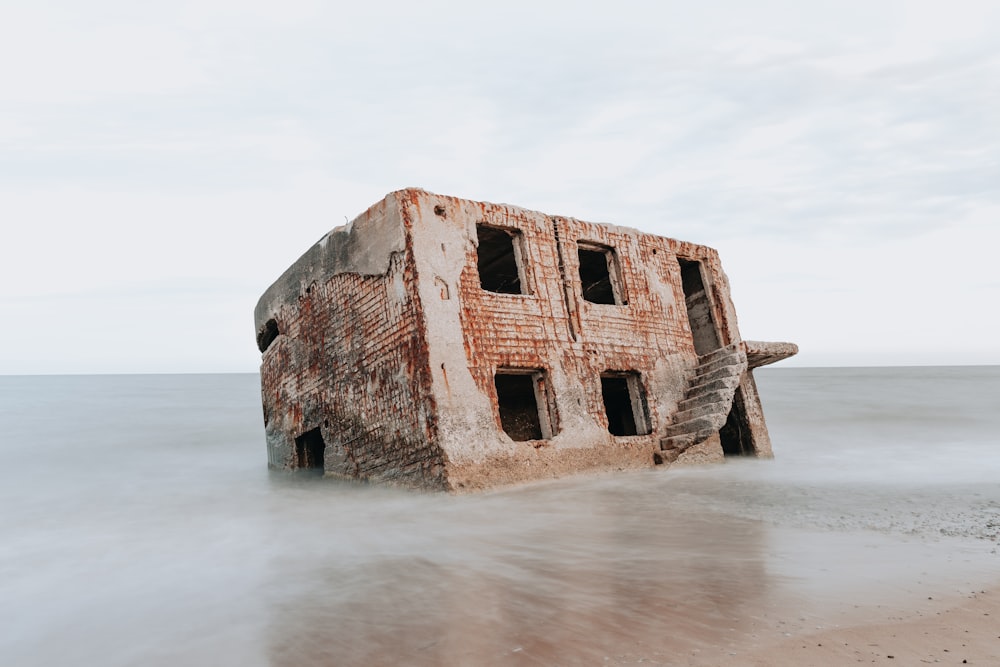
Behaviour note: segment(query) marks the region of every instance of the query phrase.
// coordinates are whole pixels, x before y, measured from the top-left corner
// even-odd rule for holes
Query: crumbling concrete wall
[[[328,234],[288,270],[262,297],[254,314],[258,332],[266,332],[271,321],[279,332],[264,352],[261,370],[262,394],[270,466],[276,468],[304,467],[297,456],[295,439],[318,428],[325,444],[324,471],[330,475],[444,488],[444,468],[439,449],[434,446],[436,427],[433,397],[430,390],[424,321],[415,287],[417,278],[405,226],[394,200],[388,197],[351,223]]]
[[[262,297],[254,314],[263,358],[261,376],[270,466],[280,469],[321,464],[328,475],[458,491],[478,489],[583,471],[648,467],[661,460],[660,443],[700,363],[692,324],[714,340],[700,347],[742,344],[726,278],[714,249],[624,228],[547,215],[513,206],[476,202],[409,189],[392,193],[348,226],[334,230],[296,262]],[[770,446],[752,376],[747,372],[735,395],[740,427],[757,455],[770,456]],[[499,393],[515,386],[537,409],[534,421],[512,437],[510,406],[499,407]],[[718,433],[680,453],[676,463],[722,460],[724,453]],[[504,281],[485,289],[479,262],[508,242],[512,258],[491,258]],[[695,263],[701,295],[686,294],[681,272]],[[311,454],[306,440],[322,437],[322,452]],[[611,422],[608,394],[620,403]],[[760,348],[760,355],[775,354],[774,348]]]

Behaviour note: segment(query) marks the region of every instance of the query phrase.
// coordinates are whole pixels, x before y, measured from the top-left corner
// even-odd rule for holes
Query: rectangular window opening
[[[712,313],[712,304],[702,278],[701,262],[688,260],[678,257],[677,260],[680,267],[687,314],[696,354],[703,355],[720,347],[719,337]]]
[[[615,305],[623,305],[627,303],[623,297],[617,260],[614,249],[610,247],[594,244],[578,243],[579,270],[582,287],[582,295],[585,300],[593,303]]]
[[[477,224],[478,250],[477,266],[482,289],[496,293],[517,294],[525,294],[518,240],[519,235],[516,231],[512,233],[504,229]]]
[[[322,471],[324,467],[324,457],[325,445],[320,428],[316,427],[295,438],[295,467],[301,469],[317,469]]]
[[[546,440],[552,438],[555,432],[554,411],[545,372],[537,369],[498,369],[494,379],[497,393],[497,405],[503,430],[513,441]]]
[[[601,374],[601,383],[603,400],[608,421],[608,430],[612,435],[623,436],[646,435],[650,433],[647,402],[639,374],[635,372],[609,371]]]

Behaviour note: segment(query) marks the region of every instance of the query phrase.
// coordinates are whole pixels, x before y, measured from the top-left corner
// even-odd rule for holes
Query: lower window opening
[[[608,422],[608,430],[612,435],[621,436],[645,435],[649,433],[646,401],[638,373],[630,372],[608,372],[601,375],[602,395]]]
[[[502,428],[513,441],[523,441],[549,439],[553,434],[552,422],[549,414],[546,381],[544,372],[535,370],[500,369],[495,376],[498,409]]]
[[[319,426],[306,432],[295,438],[295,467],[301,469],[310,469],[322,471],[324,467],[324,458],[325,444]]]

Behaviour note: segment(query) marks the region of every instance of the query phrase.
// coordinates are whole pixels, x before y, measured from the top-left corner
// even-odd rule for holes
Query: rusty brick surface
[[[261,377],[270,466],[296,468],[295,438],[318,427],[326,444],[324,470],[331,475],[460,492],[577,472],[650,466],[697,362],[678,258],[699,262],[713,326],[722,345],[741,341],[727,281],[716,252],[710,248],[614,226],[543,214],[512,206],[469,201],[410,189],[390,194],[344,230],[333,232],[288,270],[262,298],[256,314],[258,332],[267,332],[267,321],[275,320],[279,334],[263,354]],[[540,407],[551,419],[550,438],[515,442],[503,432],[494,378],[499,369],[538,374]],[[515,234],[523,294],[496,293],[482,289],[477,261],[477,223]],[[609,432],[600,378],[606,372],[632,373],[641,388],[650,432],[616,437]],[[619,304],[592,303],[583,299],[578,246],[612,249]],[[760,456],[772,453],[750,373],[737,399],[760,443]],[[691,448],[677,463],[722,459],[717,437]]]
[[[302,284],[300,294],[273,307],[271,313],[281,333],[263,355],[261,370],[262,393],[270,466],[277,468],[296,468],[294,439],[312,428],[320,428],[326,445],[324,472],[330,475],[427,487],[444,487],[444,470],[439,450],[435,446],[433,397],[430,391],[423,320],[418,301],[413,297],[416,278],[412,254],[407,248],[388,257],[384,275],[362,275],[354,271],[338,272]],[[381,226],[401,224],[389,215]],[[378,232],[381,225],[367,231]]]

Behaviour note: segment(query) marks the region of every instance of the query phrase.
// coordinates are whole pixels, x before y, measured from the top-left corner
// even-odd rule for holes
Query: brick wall
[[[583,470],[650,466],[661,436],[685,390],[689,371],[697,364],[677,257],[702,262],[704,285],[712,299],[712,316],[723,344],[740,339],[725,277],[713,249],[624,228],[547,215],[510,206],[469,201],[406,189],[392,194],[357,219],[369,227],[313,248],[271,288],[258,305],[257,326],[272,312],[280,334],[264,354],[261,376],[270,465],[295,467],[295,437],[318,427],[326,444],[325,469],[331,474],[435,488],[472,489]],[[498,368],[546,370],[556,434],[543,441],[514,442],[503,433],[494,380]],[[523,294],[503,294],[482,290],[477,263],[477,223],[517,232]],[[631,436],[609,434],[600,375],[607,371],[634,371],[647,400],[650,433]],[[619,304],[591,303],[582,297],[578,242],[614,249]],[[722,457],[717,442],[702,450],[697,456]],[[359,256],[367,270],[350,270]]]
[[[295,467],[294,438],[318,426],[325,442],[326,473],[335,475],[431,487],[443,485],[444,472],[439,450],[433,445],[435,422],[419,300],[415,298],[415,271],[411,252],[393,252],[386,275],[366,276],[348,272],[335,274],[307,285],[294,302],[283,304],[275,317],[280,334],[262,358],[261,376],[270,465],[279,468]]]
[[[460,284],[463,341],[468,354],[469,368],[481,392],[495,399],[493,375],[497,367],[550,368],[560,366],[582,386],[587,397],[586,411],[601,421],[605,419],[599,375],[606,370],[633,370],[642,372],[650,402],[652,424],[664,426],[673,407],[655,399],[665,393],[650,375],[665,357],[682,357],[693,366],[694,355],[675,253],[678,243],[669,239],[638,233],[634,230],[587,223],[576,220],[505,211],[502,216],[491,216],[487,210],[484,221],[491,225],[519,230],[525,277],[531,295],[497,294],[481,290],[474,247],[468,252]],[[590,242],[613,248],[617,257],[624,305],[595,304],[582,299],[577,241]],[[670,389],[681,387],[684,378],[680,376]]]

